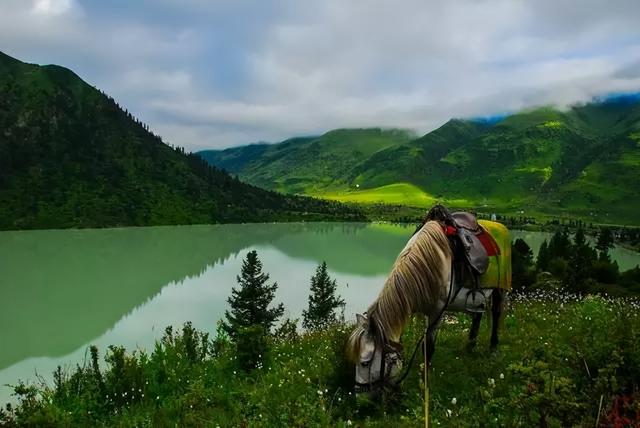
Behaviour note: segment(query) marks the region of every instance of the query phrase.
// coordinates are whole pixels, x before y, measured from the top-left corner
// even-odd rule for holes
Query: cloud
[[[51,15],[59,15],[64,14],[68,12],[72,9],[73,5],[72,0],[36,0],[33,6],[33,11],[38,14]]]
[[[295,135],[317,134],[333,128],[370,126],[403,127],[425,133],[452,117],[482,116],[544,104],[566,105],[611,92],[640,90],[640,31],[635,18],[640,14],[640,3],[634,0],[621,0],[617,2],[548,0],[418,1],[327,1],[314,3],[290,1],[217,2],[165,0],[135,3],[125,1],[76,3],[70,0],[39,0],[32,3],[9,0],[0,21],[0,48],[22,59],[40,63],[55,62],[74,69],[89,82],[107,91],[171,142],[192,149],[224,147],[256,141],[276,141]]]

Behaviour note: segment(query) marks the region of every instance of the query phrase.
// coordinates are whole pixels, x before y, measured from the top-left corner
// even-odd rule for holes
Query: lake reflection
[[[0,233],[0,321],[4,327],[0,333],[0,403],[9,400],[10,389],[3,384],[15,384],[18,379],[33,379],[36,371],[48,379],[56,366],[83,364],[88,344],[97,344],[102,355],[109,344],[125,345],[130,351],[137,348],[149,349],[168,325],[179,326],[190,320],[199,329],[215,332],[216,321],[223,317],[229,295],[247,252],[256,248],[264,268],[279,285],[276,300],[286,306],[285,316],[299,318],[307,303],[310,277],[319,262],[326,261],[331,274],[338,281],[340,293],[346,301],[346,315],[351,318],[355,312],[364,310],[377,294],[392,264],[414,229],[409,227],[374,224],[313,223],[162,227],[86,230],[21,231]],[[514,237],[524,237],[536,251],[546,234],[528,232],[514,232]],[[633,265],[638,264],[638,253],[623,253]]]
[[[198,328],[214,332],[216,321],[222,317],[246,252],[256,248],[265,269],[279,285],[277,299],[285,304],[288,316],[299,317],[307,302],[309,279],[318,263],[325,260],[332,274],[340,284],[340,292],[348,303],[347,314],[363,309],[376,295],[388,270],[413,229],[384,225],[328,223],[301,224],[256,224],[80,230],[21,231],[0,233],[0,271],[3,277],[0,292],[0,321],[5,328],[0,331],[0,401],[7,401],[9,390],[4,384],[34,377],[35,370],[46,376],[59,364],[74,364],[83,361],[87,345],[96,343],[102,352],[110,344],[121,344],[130,349],[150,347],[167,325],[179,326],[190,319]]]

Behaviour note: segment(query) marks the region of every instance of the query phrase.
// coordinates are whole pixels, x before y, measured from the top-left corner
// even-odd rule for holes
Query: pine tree
[[[567,260],[569,259],[571,252],[571,243],[568,230],[566,227],[561,230],[557,230],[552,237],[548,244],[549,257],[552,259],[557,258],[561,258]]]
[[[527,243],[523,239],[519,238],[512,244],[512,274],[514,287],[521,288],[526,288],[532,285],[535,281],[535,271],[533,267],[533,252]],[[546,245],[546,240],[544,244]]]
[[[536,263],[536,267],[538,271],[546,272],[549,268],[549,264],[551,260],[551,254],[549,253],[547,240],[545,239],[541,245],[538,252]]]
[[[602,261],[610,261],[609,253],[608,253],[610,249],[614,248],[614,238],[611,229],[607,228],[602,228],[599,233],[596,245],[596,248],[599,252],[599,259]]]
[[[269,275],[262,272],[262,264],[258,258],[257,252],[255,250],[248,253],[242,267],[241,275],[237,276],[237,281],[240,287],[232,289],[232,296],[227,300],[231,307],[231,311],[225,311],[226,322],[223,322],[222,326],[232,339],[236,339],[240,330],[259,325],[266,333],[270,332],[271,327],[284,312],[284,308],[282,303],[272,308],[268,308],[275,296],[277,283],[268,286]]]
[[[308,309],[303,311],[303,327],[308,330],[318,331],[326,328],[337,320],[336,309],[346,304],[341,297],[336,295],[336,291],[337,285],[336,281],[331,279],[327,271],[327,266],[325,261],[316,268],[315,275],[312,276],[311,281]]]
[[[568,279],[569,285],[576,289],[582,289],[586,280],[590,275],[593,263],[596,259],[596,254],[587,241],[583,228],[578,228],[575,234],[573,243],[569,259],[570,262],[571,272]]]

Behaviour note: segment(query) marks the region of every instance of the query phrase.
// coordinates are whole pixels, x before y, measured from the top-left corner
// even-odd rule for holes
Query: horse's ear
[[[361,314],[356,314],[357,324],[364,327],[365,325],[367,320],[365,316]]]

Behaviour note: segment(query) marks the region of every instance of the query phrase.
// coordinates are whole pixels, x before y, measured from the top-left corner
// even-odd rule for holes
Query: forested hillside
[[[86,83],[70,70],[55,65],[41,66],[23,63],[0,52],[0,229],[86,227],[258,221],[301,219],[362,219],[360,212],[336,203],[300,197],[287,197],[242,183],[224,171],[210,166],[197,156],[169,146],[130,113],[120,107],[113,99]]]

